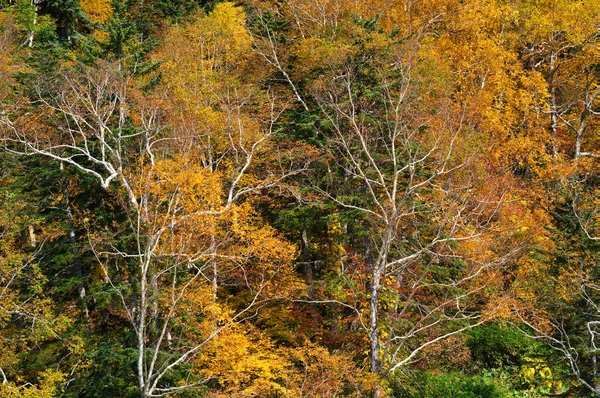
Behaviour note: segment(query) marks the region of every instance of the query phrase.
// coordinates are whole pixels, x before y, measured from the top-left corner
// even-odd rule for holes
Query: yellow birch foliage
[[[213,239],[219,243],[219,262],[225,264],[224,269],[231,273],[242,272],[247,281],[262,284],[263,293],[282,294],[296,288],[293,279],[292,261],[296,255],[295,246],[281,239],[273,228],[265,224],[249,203],[230,204],[228,208],[224,207],[225,190],[222,185],[222,178],[219,172],[213,171],[185,157],[157,162],[154,171],[154,177],[150,189],[152,200],[156,207],[154,222],[160,225],[177,225],[173,233],[164,237],[165,251],[186,254],[192,257],[199,255],[203,258],[209,258],[211,254],[205,252]]]
[[[81,0],[79,4],[84,13],[88,16],[89,20],[94,24],[104,24],[108,22],[113,13],[112,3],[111,0]],[[108,38],[108,34],[105,30],[93,28],[92,34],[97,40],[103,41]]]
[[[244,324],[243,329],[237,327],[227,331],[212,343],[199,359],[198,363],[204,376],[215,378],[221,387],[219,396],[236,397],[282,396],[310,398],[341,396],[361,397],[368,393],[375,385],[375,377],[366,370],[357,367],[349,354],[337,352],[331,353],[321,345],[307,341],[299,348],[278,348],[249,324]]]
[[[106,23],[113,14],[113,9],[110,0],[81,0],[80,5],[85,14],[89,17],[90,21],[94,23]]]
[[[293,376],[295,396],[311,398],[340,396],[361,397],[368,395],[377,384],[377,378],[366,369],[358,367],[352,359],[351,354],[338,351],[331,353],[323,346],[306,341],[301,348],[286,349],[285,352],[296,366],[296,371]]]
[[[65,377],[63,373],[50,369],[41,372],[39,385],[37,386],[27,383],[23,385],[17,385],[11,382],[3,384],[0,384],[0,395],[13,398],[54,398],[59,391],[59,384],[64,381]]]
[[[221,395],[231,397],[252,397],[276,395],[290,396],[285,384],[288,378],[290,363],[273,345],[268,339],[264,338],[249,324],[243,324],[229,329],[220,334],[218,338],[212,342],[198,359],[197,363],[203,376],[215,378],[220,386]]]
[[[266,91],[261,91],[258,84],[263,73],[256,65],[251,46],[251,38],[245,26],[246,18],[243,9],[229,2],[218,3],[209,15],[197,17],[189,23],[171,28],[160,46],[153,55],[156,59],[165,60],[161,68],[163,75],[162,83],[159,88],[170,104],[168,122],[183,145],[189,145],[205,164],[212,162],[233,145],[250,146],[260,138],[260,130],[264,128],[259,122],[256,113],[270,112]],[[260,119],[269,119],[265,114]]]

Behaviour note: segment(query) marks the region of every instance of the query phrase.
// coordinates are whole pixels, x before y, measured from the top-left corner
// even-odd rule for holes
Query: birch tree
[[[372,372],[379,374],[399,371],[416,361],[427,347],[486,321],[481,302],[486,300],[483,291],[495,285],[497,272],[519,252],[520,246],[516,241],[496,252],[493,241],[509,231],[499,226],[506,201],[501,185],[493,189],[486,189],[486,172],[479,156],[477,140],[485,140],[485,136],[477,132],[472,102],[450,99],[445,94],[453,85],[446,70],[419,51],[427,29],[408,38],[400,38],[378,27],[378,18],[368,19],[338,13],[338,29],[302,30],[290,48],[285,48],[267,14],[256,17],[256,49],[276,71],[282,82],[289,85],[299,107],[320,115],[320,122],[314,124],[329,154],[329,175],[314,189],[341,208],[354,213],[368,231],[368,241],[357,245],[368,265],[369,278],[368,291],[369,301],[364,323],[369,343],[369,361]],[[282,60],[291,53],[300,61],[296,68],[287,68]],[[293,19],[297,11],[281,9],[279,15]]]
[[[177,98],[171,106],[158,94],[150,96],[137,89],[138,80],[115,64],[101,62],[91,67],[83,66],[62,75],[63,85],[53,96],[44,96],[40,90],[34,105],[42,110],[43,117],[34,125],[19,108],[6,109],[2,116],[2,140],[5,150],[20,155],[46,157],[93,177],[99,185],[116,197],[125,216],[124,224],[88,232],[89,248],[96,258],[106,289],[119,302],[111,312],[129,323],[135,336],[136,374],[140,397],[166,396],[203,385],[214,376],[202,372],[201,352],[205,350],[227,330],[255,315],[259,308],[274,300],[283,299],[295,286],[291,263],[295,249],[260,221],[260,217],[244,199],[274,184],[288,172],[276,166],[263,171],[254,169],[258,154],[267,147],[280,111],[269,92],[240,84],[231,69],[213,68],[216,63],[230,59],[245,50],[243,38],[231,36],[227,29],[236,29],[243,35],[243,14],[229,3],[215,9],[215,15],[229,23],[220,36],[201,30],[201,38],[221,49],[220,53],[207,53],[199,59],[213,67],[198,66],[195,72],[205,79],[203,90],[212,88],[212,96]],[[182,104],[200,107],[214,117],[199,130],[196,118],[175,120],[185,111]],[[178,88],[168,83],[159,89],[167,93],[177,92]],[[224,41],[236,39],[242,44],[232,48]],[[169,111],[175,109],[175,118],[169,118]],[[166,129],[169,122],[175,129]]]

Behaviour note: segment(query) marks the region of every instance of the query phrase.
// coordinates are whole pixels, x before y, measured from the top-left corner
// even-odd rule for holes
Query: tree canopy
[[[567,397],[600,396],[599,150],[600,146],[600,1],[369,0],[257,0],[229,1],[11,0],[0,3],[0,338],[0,395],[14,397]]]

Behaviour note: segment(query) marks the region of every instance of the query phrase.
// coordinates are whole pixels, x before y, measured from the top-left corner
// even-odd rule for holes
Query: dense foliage
[[[0,391],[2,397],[490,397],[600,396],[600,228],[600,1],[563,0],[327,0],[161,1],[83,0],[10,0],[0,3]]]

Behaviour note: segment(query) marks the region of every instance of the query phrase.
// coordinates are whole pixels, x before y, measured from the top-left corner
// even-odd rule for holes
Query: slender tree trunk
[[[145,378],[144,366],[145,344],[145,325],[146,321],[147,289],[146,279],[147,277],[147,265],[142,261],[142,274],[140,280],[140,300],[137,336],[138,350],[137,367],[138,381],[141,397],[146,398],[147,394],[147,384]]]
[[[581,150],[584,133],[585,119],[583,115],[581,118],[582,120],[580,125],[577,130],[576,136],[575,147],[575,160],[577,160],[583,156],[582,154],[582,150]]]
[[[383,271],[378,261],[374,266],[372,270],[370,292],[370,310],[369,315],[370,319],[369,328],[370,354],[371,371],[374,373],[379,373],[381,369],[381,365],[379,357],[380,346],[378,324],[378,299],[381,279]]]
[[[378,308],[378,302],[381,279],[383,275],[383,267],[384,263],[380,263],[379,258],[372,270],[372,278],[370,290],[371,298],[370,297],[369,328],[370,355],[371,371],[373,374],[378,375],[381,373],[382,366],[380,358],[380,342],[378,318],[379,317]],[[378,398],[382,395],[379,387],[375,386],[371,392],[371,398]]]
[[[211,238],[210,251],[212,255],[211,261],[212,269],[212,303],[216,303],[217,299],[218,285],[218,266],[216,256],[216,250],[217,252],[216,243],[216,239],[213,232]],[[214,232],[214,225],[213,230]]]
[[[557,146],[558,132],[558,109],[556,97],[556,88],[553,81],[556,70],[556,65],[557,55],[554,51],[551,55],[550,63],[549,84],[551,88],[551,111],[551,115],[552,147],[552,155],[553,159],[557,159],[558,150]]]
[[[159,293],[158,280],[158,273],[156,264],[153,260],[149,266],[150,276],[150,285],[149,300],[151,300],[151,303],[149,307],[150,310],[148,328],[148,334],[154,336],[154,334],[158,328],[159,307],[158,300]]]
[[[35,232],[34,226],[29,224],[28,229],[30,241],[30,245],[33,249],[34,248],[37,246],[37,238]]]
[[[552,87],[551,92],[551,117],[552,125],[551,123],[552,137],[552,155],[553,159],[557,159],[558,150],[557,145],[558,147],[558,118],[557,113],[558,111],[556,101],[556,91],[555,87]]]
[[[31,31],[28,36],[27,41],[27,46],[31,48],[33,45],[34,35],[34,31]],[[37,5],[34,4],[34,16],[33,25],[36,25],[37,23],[37,13],[38,9]]]
[[[372,269],[371,276],[370,297],[369,322],[369,330],[370,354],[371,372],[375,374],[381,374],[383,365],[380,356],[380,350],[381,346],[379,332],[379,313],[378,309],[379,295],[382,285],[382,279],[384,276],[388,253],[393,237],[393,222],[389,222],[384,233],[381,243],[381,248]],[[381,392],[379,388],[375,388],[372,392],[372,397],[376,398],[380,396]]]
[[[591,357],[592,363],[592,368],[593,380],[597,380],[598,375],[597,368],[597,357],[596,350],[593,350]],[[600,390],[600,386],[596,386],[596,390]]]

